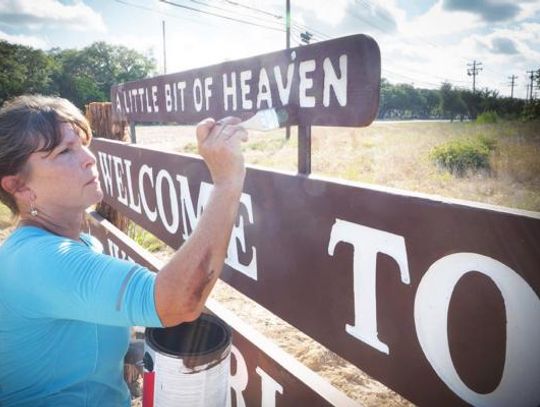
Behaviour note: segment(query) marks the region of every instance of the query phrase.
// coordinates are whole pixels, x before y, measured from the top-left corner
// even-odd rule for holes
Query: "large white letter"
[[[212,95],[211,86],[213,82],[213,78],[212,77],[208,77],[204,79],[204,86],[205,106],[205,110],[209,110],[209,103],[210,98]]]
[[[251,91],[251,86],[245,82],[251,79],[252,75],[252,70],[240,71],[240,83],[241,95],[242,109],[248,110],[252,109],[253,105],[252,101],[247,98]]]
[[[276,381],[259,367],[256,367],[256,372],[261,378],[261,385],[262,389],[261,400],[261,406],[268,407],[276,406],[276,393],[283,394],[283,387]]]
[[[201,111],[203,104],[203,93],[201,80],[197,77],[194,82],[193,89],[193,96],[194,106],[197,112]]]
[[[257,109],[261,109],[262,101],[266,101],[266,108],[272,108],[273,104],[272,103],[272,96],[271,94],[269,78],[265,68],[261,68],[259,76],[259,81],[257,99],[256,103],[257,105]]]
[[[299,87],[299,99],[300,107],[315,107],[315,97],[307,95],[307,90],[313,87],[313,79],[307,77],[307,72],[313,72],[316,68],[316,64],[315,60],[309,60],[300,62],[299,67],[300,82]]]
[[[175,176],[179,184],[180,194],[180,199],[183,227],[182,237],[185,241],[189,237],[190,233],[196,226],[203,209],[207,202],[214,186],[205,182],[201,182],[197,204],[197,208],[194,207],[189,188],[187,177],[179,175]]]
[[[130,201],[129,199],[129,207],[138,213],[141,214],[141,207],[140,198],[136,204],[135,202],[135,198],[133,190],[131,174],[131,161],[126,159],[124,159],[124,164],[126,168],[126,172],[127,182]]]
[[[324,78],[323,105],[327,108],[330,104],[330,88],[334,88],[334,93],[340,105],[345,107],[347,104],[347,55],[346,54],[339,56],[339,64],[341,76],[338,80],[336,73],[330,60],[330,58],[325,58],[323,62]]]
[[[177,232],[179,224],[179,216],[178,201],[174,186],[173,180],[170,174],[165,170],[163,169],[158,172],[156,179],[156,195],[157,207],[162,223],[168,232],[172,234]],[[167,221],[164,206],[164,202],[162,190],[163,180],[164,180],[168,183],[169,191],[169,202],[172,216],[170,224]]]
[[[101,173],[103,177],[106,192],[113,197],[112,177],[112,173],[111,168],[112,166],[111,162],[112,160],[112,156],[108,154],[102,152],[98,152]]]
[[[245,401],[243,397],[242,392],[246,389],[248,382],[248,375],[247,366],[245,361],[242,355],[238,349],[233,345],[231,345],[231,351],[233,358],[231,358],[231,362],[234,358],[236,361],[236,374],[232,375],[231,373],[229,380],[231,391],[235,393],[236,403],[236,407],[246,407]],[[232,400],[228,399],[227,404],[229,406],[231,405],[231,401]]]
[[[139,191],[143,208],[146,216],[151,222],[155,222],[157,218],[157,212],[154,208],[153,212],[149,207],[146,198],[144,188],[144,175],[147,175],[150,181],[152,189],[154,188],[153,177],[153,171],[152,167],[147,166],[149,165],[143,164],[139,172]]]
[[[239,249],[238,244],[243,252],[246,253],[246,244],[244,232],[244,220],[243,216],[239,214],[239,223],[237,227],[236,223],[233,227],[227,251],[227,256],[225,260],[226,264],[256,281],[257,279],[257,271],[256,248],[252,246],[252,253],[253,253],[251,261],[246,265],[240,263],[238,253]],[[248,216],[248,222],[254,224],[251,196],[242,192],[240,200],[240,203],[245,206]]]
[[[338,242],[345,242],[353,245],[354,298],[355,318],[354,325],[346,324],[346,332],[382,352],[389,355],[389,349],[387,345],[378,339],[376,312],[376,259],[378,253],[383,253],[393,258],[398,263],[401,281],[406,284],[410,282],[405,241],[401,236],[338,219],[332,228],[328,250],[329,255],[333,255],[335,247]]]
[[[281,104],[285,106],[289,103],[289,99],[290,95],[294,70],[294,63],[289,63],[287,70],[287,81],[284,85],[279,65],[274,67],[274,75],[275,77]],[[291,54],[291,58],[293,62],[296,57],[296,53],[293,51]]]
[[[476,406],[538,406],[540,402],[540,300],[524,279],[508,266],[492,258],[474,253],[456,253],[444,257],[433,263],[421,280],[415,298],[414,313],[417,336],[425,355],[439,377],[447,384],[449,388],[466,401]],[[451,359],[447,331],[449,302],[455,286],[464,275],[471,272],[479,272],[489,277],[500,291],[505,304],[507,321],[505,362],[501,381],[493,393],[481,394],[470,389],[460,378]]]
[[[227,83],[227,75],[225,72],[222,76],[223,80],[223,91],[224,109],[225,111],[229,110],[229,97],[232,97],[232,110],[237,111],[237,105],[236,82],[236,72],[231,72],[231,84],[229,87]]]
[[[122,165],[122,161],[120,157],[113,156],[113,160],[116,182],[117,191],[118,193],[117,200],[126,206],[128,206],[127,193],[124,187],[123,180],[123,173],[124,173]]]

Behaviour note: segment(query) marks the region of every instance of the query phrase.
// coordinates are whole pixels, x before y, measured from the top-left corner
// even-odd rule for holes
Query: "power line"
[[[160,11],[153,8],[131,3],[124,0],[114,0],[118,3],[135,8],[141,9],[147,11],[163,16],[170,17],[177,19],[188,21],[196,23],[200,23],[200,21],[192,19],[188,17],[168,14]]]
[[[230,0],[223,0],[223,2],[225,2],[235,6],[240,7],[254,11],[279,19],[280,19],[284,18],[280,15],[271,13],[267,11],[254,7],[250,6]]]
[[[241,7],[250,11],[249,14],[232,9],[231,6],[236,9],[242,6],[238,3],[225,1],[225,7],[216,6],[205,1],[199,0],[188,0],[194,3],[208,8],[215,9],[227,13],[231,13],[249,18],[255,18],[260,22],[261,20],[267,23],[272,24],[279,24],[281,27],[282,21],[276,21],[284,18],[280,15],[268,13],[266,11],[253,7]],[[253,11],[258,12],[264,14],[264,17],[254,15]],[[268,16],[273,17],[269,18]]]
[[[259,27],[276,31],[284,32],[286,31],[282,28],[273,27],[252,22],[227,16],[220,14],[184,5],[179,4],[166,0],[159,0],[162,2],[169,5],[180,8],[216,17],[249,25]]]

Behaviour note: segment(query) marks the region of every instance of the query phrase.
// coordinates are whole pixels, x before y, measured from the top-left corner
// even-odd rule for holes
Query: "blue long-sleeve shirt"
[[[102,245],[90,235],[81,235],[82,242],[55,235],[37,227],[24,226],[15,230],[0,247],[0,406],[130,406],[129,391],[123,379],[123,359],[129,343],[129,326],[135,325],[155,327],[162,326],[155,308],[154,296],[155,274],[136,264],[102,254]]]

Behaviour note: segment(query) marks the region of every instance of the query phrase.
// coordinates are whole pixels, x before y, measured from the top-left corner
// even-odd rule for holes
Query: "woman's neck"
[[[75,240],[80,240],[81,227],[83,218],[83,213],[77,214],[70,217],[65,216],[65,215],[60,218],[56,218],[48,215],[40,211],[36,216],[26,215],[21,215],[19,223],[21,225],[26,225],[39,227],[57,235],[63,236]]]

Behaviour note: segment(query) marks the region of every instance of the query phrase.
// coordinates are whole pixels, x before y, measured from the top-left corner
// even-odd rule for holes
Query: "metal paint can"
[[[220,319],[213,315],[203,313],[197,320],[166,328],[147,328],[145,332],[145,344],[143,386],[143,407],[176,407],[180,406],[201,407],[222,407],[226,405],[229,391],[230,358],[231,344],[231,329]]]

